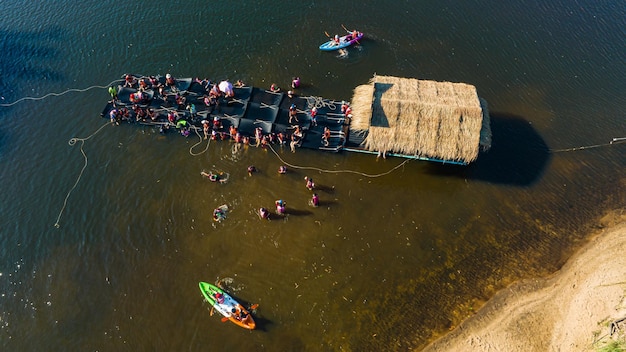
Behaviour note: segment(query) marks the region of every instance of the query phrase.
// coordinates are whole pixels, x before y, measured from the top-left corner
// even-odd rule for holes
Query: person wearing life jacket
[[[118,93],[117,88],[118,87],[112,86],[108,88],[108,91],[111,96],[112,99],[111,102],[115,102],[117,100],[118,96]]]
[[[317,113],[318,111],[316,107],[314,105],[311,109],[310,114],[311,118],[311,122],[312,126],[317,126]]]
[[[216,292],[214,295],[215,298],[217,303],[221,304],[225,302],[224,301],[225,299],[223,294],[219,292]]]
[[[348,109],[349,105],[349,103],[345,101],[342,101],[341,109],[341,113],[344,114],[345,114],[347,109]]]
[[[336,35],[334,36],[333,41],[335,45],[339,45],[340,43],[340,38],[338,34],[334,34]]]
[[[270,214],[268,210],[266,208],[262,207],[261,207],[258,212],[261,219],[265,219],[269,220],[270,218]]]
[[[132,75],[128,74],[126,74],[125,77],[125,82],[124,87],[126,87],[133,88],[137,81],[136,80]]]

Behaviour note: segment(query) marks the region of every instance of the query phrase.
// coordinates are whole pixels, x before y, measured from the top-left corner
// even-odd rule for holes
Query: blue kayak
[[[319,49],[323,51],[332,51],[340,49],[345,48],[357,42],[363,38],[364,34],[361,32],[357,32],[356,39],[350,34],[340,37],[338,43],[332,39],[327,42],[320,45]]]

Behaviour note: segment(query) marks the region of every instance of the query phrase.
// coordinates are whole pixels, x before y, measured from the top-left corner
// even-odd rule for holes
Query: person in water
[[[276,212],[280,215],[284,214],[286,209],[286,203],[281,199],[275,201],[276,208]]]
[[[220,208],[216,208],[215,210],[214,208],[213,217],[214,221],[220,221],[226,218],[226,215],[224,210]]]
[[[318,207],[319,205],[319,195],[318,197],[317,193],[313,193],[312,197],[309,203],[310,205],[314,207]]]
[[[219,174],[214,174],[216,173],[202,171],[201,174],[202,176],[206,177],[212,182],[216,182],[218,181],[222,182],[222,180]]]
[[[304,179],[306,182],[306,188],[310,190],[313,190],[315,187],[315,185],[312,178],[310,178],[307,176],[305,176]]]
[[[292,78],[291,87],[294,89],[296,89],[300,87],[300,78],[298,77],[294,77]]]
[[[268,210],[266,208],[262,207],[261,207],[258,212],[261,219],[265,219],[269,220],[270,218],[270,214]]]
[[[254,165],[250,165],[249,167],[248,165],[247,171],[250,177],[255,172],[257,172],[257,170],[255,166]]]
[[[287,167],[283,165],[281,165],[278,170],[278,173],[281,174],[286,174],[287,172]]]

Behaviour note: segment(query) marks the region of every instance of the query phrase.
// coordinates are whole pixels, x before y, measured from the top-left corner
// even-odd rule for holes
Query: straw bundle
[[[483,122],[488,125],[488,112],[483,111],[487,103],[481,104],[474,86],[462,83],[440,82],[385,76],[374,76],[368,85],[356,87],[352,101],[353,115],[350,128],[362,132],[368,132],[362,146],[368,150],[393,152],[410,156],[414,155],[447,160],[461,161],[468,163],[475,160],[478,154],[479,144],[484,146],[490,142],[490,130]]]

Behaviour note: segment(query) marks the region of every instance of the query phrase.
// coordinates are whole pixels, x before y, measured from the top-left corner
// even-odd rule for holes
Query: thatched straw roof
[[[439,82],[386,76],[374,76],[369,84],[358,86],[354,91],[352,102],[352,117],[350,127],[355,134],[367,134],[362,144],[365,150],[391,152],[399,154],[468,163],[476,160],[481,144],[485,150],[489,147],[491,135],[486,107],[486,103],[479,98],[474,86],[462,83]]]

